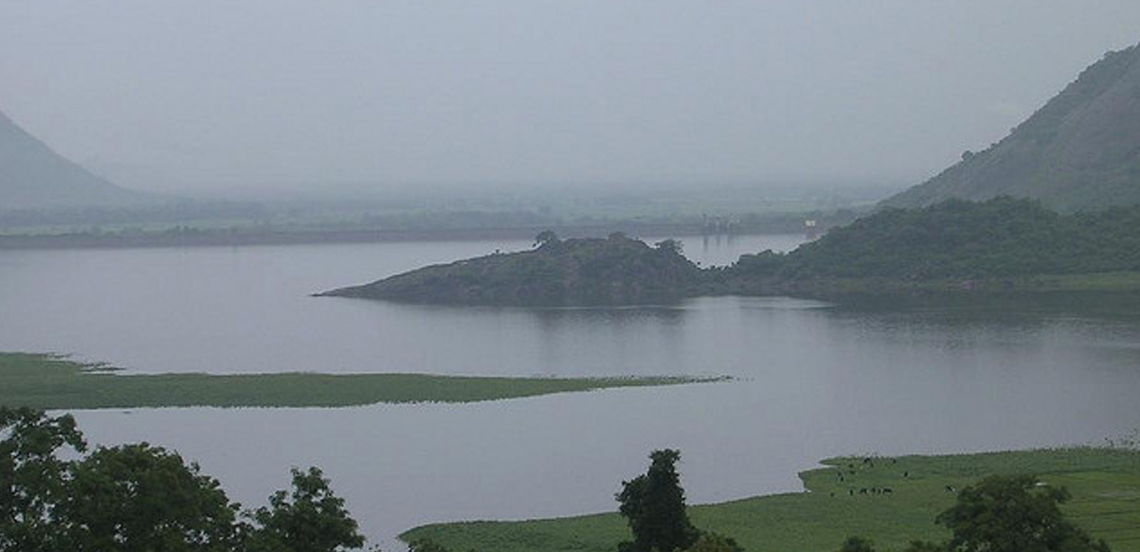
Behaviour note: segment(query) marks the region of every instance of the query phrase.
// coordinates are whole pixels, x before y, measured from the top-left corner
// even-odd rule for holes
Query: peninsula
[[[982,202],[950,200],[918,209],[886,209],[836,229],[788,253],[768,251],[742,256],[733,266],[700,268],[683,256],[678,242],[667,240],[654,247],[616,233],[607,239],[560,240],[544,231],[535,250],[492,255],[423,268],[367,284],[330,291],[317,295],[463,305],[560,306],[658,304],[691,297],[721,295],[780,295],[841,300],[845,295],[990,294],[1065,292],[1140,292],[1140,213],[1140,205],[1092,213],[1063,214],[1048,209],[1035,200],[1001,197]]]

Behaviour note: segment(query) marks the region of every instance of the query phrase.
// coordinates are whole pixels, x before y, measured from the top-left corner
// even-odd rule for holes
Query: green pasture
[[[933,522],[936,515],[953,504],[956,491],[990,474],[1036,474],[1047,484],[1067,487],[1074,498],[1063,507],[1067,516],[1094,536],[1105,539],[1115,552],[1140,552],[1140,452],[1114,448],[1073,448],[1063,449],[939,456],[910,456],[894,458],[837,458],[824,461],[824,467],[800,473],[806,492],[755,497],[731,502],[690,507],[690,515],[696,527],[735,538],[748,552],[834,552],[847,536],[858,534],[874,540],[880,551],[901,550],[911,539],[942,540],[949,534]],[[615,552],[618,542],[632,538],[622,518],[612,513],[560,519],[513,522],[472,522],[431,525],[413,529],[400,536],[407,542],[427,537],[454,551],[507,552]]]
[[[623,378],[527,378],[442,376],[418,374],[362,374],[340,375],[308,373],[286,373],[239,375],[212,375],[196,373],[151,375],[126,375],[100,365],[82,364],[54,355],[12,353],[0,353],[0,406],[25,407],[48,410],[153,407],[340,407],[384,403],[434,402],[456,403],[495,400],[611,388],[654,386],[713,381],[713,378],[661,377]]]

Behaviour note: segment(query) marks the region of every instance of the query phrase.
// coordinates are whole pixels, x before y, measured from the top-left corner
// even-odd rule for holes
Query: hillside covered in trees
[[[1140,270],[1140,205],[1093,213],[1059,214],[1032,200],[1002,197],[983,202],[950,200],[922,209],[888,209],[863,218],[849,225],[832,229],[820,240],[806,244],[787,254],[768,252],[743,256],[727,273],[737,278],[770,278],[781,281],[826,278],[881,278],[916,281],[950,278],[965,279],[1037,275],[1081,274]]]
[[[1099,209],[1140,203],[1140,47],[1135,46],[1106,54],[1103,59],[1084,70],[1078,78],[1000,141],[981,152],[964,152],[961,161],[924,183],[885,200],[882,205],[890,207],[914,207],[927,206],[949,198],[983,200],[1002,195],[1035,198],[1052,208],[1064,211]]]

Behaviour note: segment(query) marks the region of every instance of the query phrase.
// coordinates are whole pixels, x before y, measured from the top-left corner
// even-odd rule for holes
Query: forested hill
[[[1002,195],[1040,199],[1046,206],[1064,211],[1099,209],[1140,203],[1140,48],[1134,47],[1106,54],[1103,59],[1083,71],[1078,78],[1002,140],[980,153],[965,152],[961,161],[928,181],[885,200],[881,205],[892,207],[914,207],[930,205],[948,198],[983,200]]]
[[[533,250],[506,254],[498,254],[419,269],[365,285],[326,292],[320,295],[385,299],[424,303],[434,303],[533,306],[642,304],[675,301],[692,294],[701,279],[701,270],[681,254],[679,243],[668,239],[654,247],[616,233],[605,239],[571,239],[562,241],[549,232],[543,232],[540,247]]]
[[[764,253],[742,256],[737,264],[723,272],[734,279],[775,281],[789,286],[799,281],[826,279],[880,279],[917,282],[944,279],[962,280],[1034,275],[1085,274],[1140,270],[1140,205],[1094,213],[1059,214],[1032,200],[1003,197],[981,202],[950,200],[922,209],[888,209],[828,232],[824,237],[786,254]]]
[[[0,111],[0,209],[30,209],[130,204],[142,201],[145,195],[116,186],[57,154],[42,142],[29,134]]]

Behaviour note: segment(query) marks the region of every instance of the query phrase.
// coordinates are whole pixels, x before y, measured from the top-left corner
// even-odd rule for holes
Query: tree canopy
[[[623,490],[615,496],[620,504],[619,512],[626,518],[634,536],[633,542],[623,542],[619,547],[620,552],[671,552],[687,549],[697,541],[700,532],[690,523],[686,510],[684,493],[675,465],[680,458],[680,451],[665,449],[655,451],[650,454],[651,463],[646,474],[640,475],[632,480],[623,482]]]
[[[958,552],[1109,552],[1109,548],[1103,540],[1093,540],[1089,535],[1066,519],[1058,506],[1071,498],[1067,490],[1043,484],[1034,476],[991,476],[970,487],[962,489],[955,505],[938,516],[937,521],[952,531],[953,535],[947,545],[948,550]]]
[[[35,410],[0,407],[0,551],[41,552],[341,552],[362,547],[364,542],[342,499],[333,494],[319,469],[293,470],[293,493],[281,491],[271,497],[269,506],[243,514],[251,523],[239,520],[240,504],[231,503],[217,480],[201,473],[197,464],[187,464],[178,454],[146,443],[98,448],[90,453],[71,415],[51,417]]]

